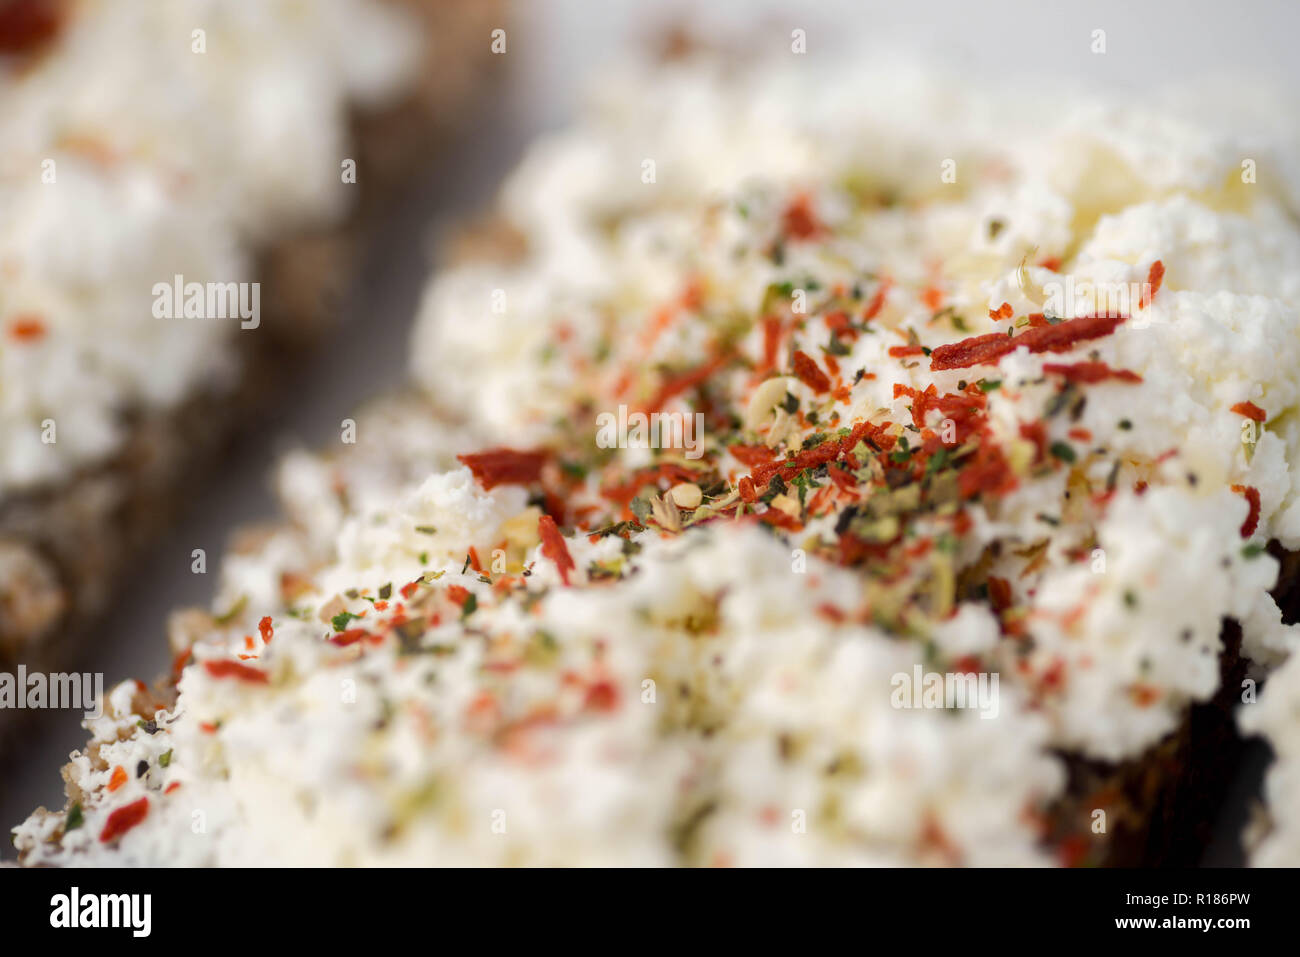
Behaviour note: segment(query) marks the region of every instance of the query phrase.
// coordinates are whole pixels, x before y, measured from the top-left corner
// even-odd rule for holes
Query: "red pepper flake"
[[[1087,839],[1081,835],[1070,835],[1061,841],[1057,849],[1057,857],[1061,866],[1067,868],[1081,867],[1087,860],[1090,848]]]
[[[940,395],[932,383],[923,392],[896,382],[892,391],[895,399],[906,395],[912,399],[911,410],[914,424],[917,428],[925,429],[929,412],[938,411],[943,419],[952,419],[957,427],[956,441],[958,445],[980,429],[980,417],[987,400],[977,387],[973,394],[951,393]]]
[[[416,579],[403,586],[399,591],[403,598],[409,600],[416,590],[421,582],[421,579]]]
[[[1057,257],[1052,257],[1048,256],[1039,261],[1037,265],[1042,268],[1045,268],[1053,272],[1059,272],[1061,264],[1061,260]]]
[[[119,765],[114,768],[107,789],[110,792],[116,792],[122,785],[126,783],[128,778],[127,773],[123,767]]]
[[[1153,301],[1162,284],[1165,271],[1162,261],[1156,260],[1149,269],[1146,286],[1139,300],[1139,308],[1144,308]]]
[[[771,449],[762,445],[750,445],[738,444],[730,447],[729,450],[733,457],[746,466],[753,468],[770,463],[775,459],[776,453]]]
[[[352,628],[330,637],[329,641],[337,646],[344,647],[351,645],[362,639],[369,637],[370,633],[364,629],[360,628]]]
[[[820,224],[812,210],[809,195],[801,193],[795,196],[785,208],[782,218],[782,231],[788,237],[799,239],[812,239],[824,232],[824,227]]]
[[[659,411],[671,399],[678,395],[686,392],[709,379],[716,371],[728,361],[729,355],[719,354],[712,359],[695,368],[666,377],[656,392],[644,406],[642,411],[649,412]]]
[[[893,358],[901,358],[924,354],[924,347],[918,344],[909,344],[889,347],[888,351],[888,355]]]
[[[792,356],[794,373],[796,377],[815,392],[819,394],[829,391],[831,384],[829,378],[818,367],[813,359],[803,352],[796,349]]]
[[[448,586],[447,593],[448,597],[456,604],[463,607],[470,595],[469,590],[461,585],[452,585]]]
[[[753,480],[750,477],[746,476],[740,479],[738,485],[738,491],[741,498],[746,504],[753,504],[757,502],[758,496]]]
[[[1111,334],[1126,318],[1121,316],[1084,316],[1050,325],[1027,329],[1022,335],[1014,337],[1001,333],[993,333],[970,338],[935,348],[931,354],[931,369],[935,371],[965,368],[982,364],[996,364],[1000,358],[1023,346],[1033,353],[1066,351],[1080,342],[1095,339]]]
[[[1004,301],[996,310],[989,310],[988,314],[990,319],[995,321],[1010,318],[1014,315],[1014,311],[1010,303]]]
[[[892,284],[891,280],[887,278],[880,285],[864,313],[863,318],[864,322],[869,321],[874,318],[881,312]]]
[[[1091,431],[1085,428],[1079,427],[1069,429],[1067,434],[1069,438],[1086,443],[1091,442],[1093,437]]]
[[[1018,486],[1018,479],[999,449],[991,443],[982,443],[969,463],[960,471],[958,479],[959,490],[964,498],[971,498],[977,495],[1003,496]]]
[[[496,486],[505,484],[526,485],[537,481],[548,454],[543,450],[522,451],[499,447],[472,454],[457,455],[457,459],[469,468],[485,490],[490,490]]]
[[[1012,589],[1009,581],[1003,578],[990,576],[988,580],[988,590],[990,602],[995,612],[1001,613],[1012,605]]]
[[[236,661],[222,660],[204,662],[204,667],[210,676],[216,679],[231,678],[250,683],[266,684],[269,680],[268,673]]]
[[[1256,422],[1264,422],[1267,417],[1266,412],[1252,402],[1247,401],[1237,403],[1232,406],[1230,411],[1241,415]]]
[[[1065,683],[1065,662],[1059,657],[1054,659],[1050,665],[1043,673],[1040,680],[1042,688],[1047,691],[1058,691],[1063,690]],[[1076,610],[1081,617],[1087,606],[1081,606]],[[1073,624],[1067,622],[1067,629],[1073,630]]]
[[[44,337],[47,331],[44,323],[40,317],[30,314],[23,314],[12,320],[9,327],[9,333],[11,338],[19,342],[34,342]]]
[[[465,708],[465,720],[470,729],[482,733],[489,732],[498,722],[501,716],[499,704],[490,691],[482,691]]]
[[[59,32],[63,15],[64,0],[13,0],[0,3],[0,54],[18,54],[31,52],[52,40]]]
[[[761,370],[762,372],[776,367],[778,353],[783,334],[783,325],[780,317],[770,316],[763,319],[763,338],[764,356]]]
[[[170,794],[181,787],[181,782],[175,781],[169,784],[164,790],[163,794]]]
[[[185,667],[193,659],[193,653],[192,648],[185,648],[178,652],[173,659],[172,668],[173,679],[179,678]]]
[[[1231,485],[1232,492],[1244,495],[1248,503],[1248,515],[1240,530],[1241,537],[1248,538],[1256,531],[1261,511],[1261,499],[1259,490],[1253,486]]]
[[[603,680],[591,684],[587,689],[584,701],[583,710],[591,712],[611,712],[617,709],[619,700],[617,688],[611,681]]]
[[[830,603],[821,603],[817,609],[817,613],[827,621],[838,624],[843,622],[846,616],[842,610]]]
[[[551,516],[544,514],[539,519],[539,532],[542,554],[554,562],[565,585],[569,585],[569,571],[573,569],[575,565],[566,543],[558,529],[554,520]]]
[[[895,439],[888,432],[888,424],[874,425],[869,422],[861,422],[854,427],[850,434],[840,439],[832,438],[812,448],[802,450],[790,458],[756,468],[751,476],[753,488],[765,487],[774,475],[781,474],[783,478],[790,478],[807,468],[816,468],[837,459],[841,454],[851,453],[857,444],[869,435],[874,443],[882,450],[887,451],[893,447]],[[744,497],[743,479],[741,490]]]
[[[837,335],[845,335],[855,339],[859,333],[851,327],[851,320],[847,313],[840,311],[834,311],[824,316],[824,321],[828,329]]]
[[[837,464],[829,464],[828,469],[828,476],[836,487],[841,491],[857,496],[857,482],[853,475]]]
[[[941,855],[948,864],[958,867],[962,862],[961,852],[944,830],[938,819],[933,812],[927,811],[918,838],[923,849],[932,850]]]
[[[273,631],[272,618],[269,616],[265,616],[260,619],[258,627],[261,638],[265,644],[269,644],[273,636]]]
[[[704,290],[700,277],[695,276],[688,281],[679,298],[679,305],[684,309],[692,311],[697,310],[703,302]]]
[[[944,294],[941,288],[932,285],[924,289],[920,297],[922,303],[933,312],[938,311],[942,307],[944,299]]]
[[[1138,383],[1143,381],[1140,375],[1129,370],[1121,370],[1113,369],[1104,362],[1094,361],[1086,361],[1072,364],[1045,363],[1043,369],[1045,373],[1061,375],[1069,382],[1090,384],[1113,379],[1121,382]]]
[[[1142,684],[1136,684],[1131,689],[1131,695],[1136,705],[1143,708],[1150,706],[1160,699],[1161,693],[1159,689],[1150,685]]]
[[[1041,421],[1033,421],[1019,425],[1019,436],[1035,444],[1035,462],[1041,462],[1047,454],[1048,446],[1048,436],[1045,423]]]
[[[471,545],[468,549],[468,556],[470,563],[470,567],[479,574],[483,574],[483,571],[476,548]]]
[[[149,808],[149,801],[147,797],[143,797],[138,800],[115,810],[110,814],[100,835],[100,841],[106,843],[116,839],[138,825],[146,818]]]
[[[770,508],[761,516],[761,522],[790,531],[800,531],[803,527],[802,521],[778,509]]]
[[[662,333],[671,325],[677,314],[675,306],[666,306],[657,311],[649,324],[642,332],[640,338],[642,349],[648,351]]]
[[[201,722],[199,726],[201,731],[206,734],[214,734],[218,729],[218,725],[214,722]]]
[[[699,478],[699,474],[674,463],[666,462],[656,466],[652,466],[636,470],[624,481],[612,484],[608,483],[602,485],[601,495],[611,501],[626,505],[630,503],[645,485],[665,481],[675,484],[681,482],[694,482]],[[551,509],[551,502],[546,507]],[[551,513],[558,514],[558,510]]]

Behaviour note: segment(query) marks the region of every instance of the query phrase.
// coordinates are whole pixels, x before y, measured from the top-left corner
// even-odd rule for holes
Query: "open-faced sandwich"
[[[170,624],[176,671],[159,687],[121,683],[66,771],[68,806],[35,813],[15,834],[25,864],[1081,864],[1182,860],[1203,834],[1245,668],[1258,676],[1288,656],[1297,638],[1273,595],[1285,550],[1300,544],[1300,502],[1289,466],[1300,457],[1300,235],[1281,146],[1191,121],[1155,99],[1115,105],[1018,93],[995,97],[860,57],[825,66],[734,71],[692,59],[609,83],[583,123],[536,146],[505,189],[495,233],[501,256],[459,266],[433,279],[410,351],[415,387],[358,417],[355,447],[288,457],[279,474],[287,521],[243,535],[211,610],[179,612]],[[1294,694],[1268,689],[1257,725],[1285,733],[1272,794],[1294,794]],[[1262,861],[1296,863],[1294,820],[1265,840]]]

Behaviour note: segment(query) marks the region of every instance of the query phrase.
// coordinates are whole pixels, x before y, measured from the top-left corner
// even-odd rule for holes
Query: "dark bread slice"
[[[1213,699],[1191,706],[1176,730],[1135,758],[1119,763],[1101,762],[1066,753],[1060,754],[1068,770],[1067,790],[1050,813],[1048,839],[1062,864],[1073,866],[1146,867],[1159,866],[1194,867],[1202,860],[1242,750],[1232,713],[1248,663],[1241,653],[1241,627],[1236,621],[1226,620],[1221,631],[1220,686]],[[1105,811],[1105,832],[1093,832],[1095,811]]]

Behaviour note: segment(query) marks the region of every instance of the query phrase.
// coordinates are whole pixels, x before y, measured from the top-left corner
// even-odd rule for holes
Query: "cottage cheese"
[[[502,210],[528,241],[523,263],[456,268],[431,282],[412,343],[411,372],[429,398],[386,406],[373,418],[419,451],[290,457],[280,475],[291,520],[226,565],[215,614],[173,630],[185,667],[174,704],[124,684],[70,772],[84,825],[38,812],[16,831],[29,863],[596,864],[1041,864],[1059,860],[1046,828],[1066,784],[1061,751],[1116,763],[1138,759],[1218,689],[1221,620],[1241,620],[1249,653],[1265,665],[1285,659],[1298,639],[1268,595],[1278,569],[1261,544],[1300,545],[1290,461],[1296,460],[1298,231],[1285,212],[1291,183],[1241,183],[1237,142],[1170,114],[1088,103],[1064,110],[976,94],[921,74],[854,66],[827,78],[764,67],[736,77],[697,62],[607,85],[592,117],[537,146],[505,189]],[[619,406],[705,415],[704,457],[595,447],[595,416]],[[890,685],[918,665],[940,673],[993,672],[1002,677],[998,712],[896,708]],[[1097,283],[1135,284],[1122,319],[1096,327]],[[677,483],[697,486],[702,508],[670,507],[658,496]],[[119,837],[111,817],[143,800],[148,816]],[[984,365],[958,361],[963,353],[992,347],[1008,353]],[[150,767],[109,794],[114,767]],[[1088,842],[1091,820],[1054,822]],[[1052,288],[1079,293],[1048,306]]]

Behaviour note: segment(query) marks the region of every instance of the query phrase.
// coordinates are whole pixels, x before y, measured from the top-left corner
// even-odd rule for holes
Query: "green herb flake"
[[[230,623],[242,613],[247,605],[248,601],[247,595],[241,595],[237,601],[225,612],[214,619],[215,623],[219,625],[224,625]]]
[[[1067,443],[1061,441],[1057,441],[1050,444],[1049,451],[1051,455],[1060,460],[1067,463],[1072,463],[1076,461],[1077,455],[1071,446]]]
[[[65,834],[83,826],[84,822],[84,818],[80,803],[73,803],[69,810],[65,820],[64,829]]]
[[[836,335],[832,332],[826,351],[833,356],[845,356],[850,354],[850,348]]]

